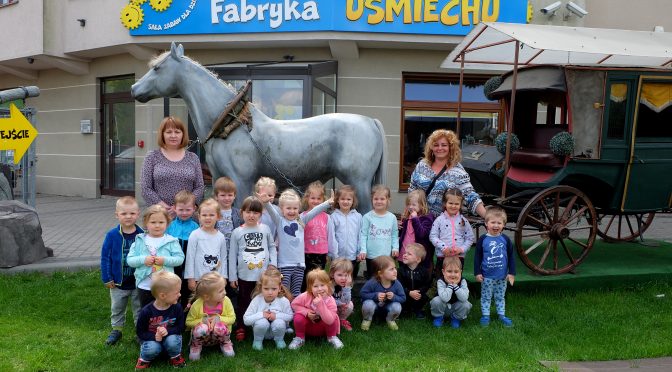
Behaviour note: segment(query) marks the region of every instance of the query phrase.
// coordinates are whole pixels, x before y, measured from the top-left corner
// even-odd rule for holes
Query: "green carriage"
[[[484,24],[473,30],[443,64],[459,63],[461,70],[469,63],[511,64],[515,69],[493,79],[486,86],[488,98],[500,100],[506,108],[508,120],[499,138],[502,162],[483,162],[498,150],[492,147],[469,145],[463,147],[463,164],[470,174],[475,188],[484,195],[492,195],[490,202],[506,209],[511,221],[516,221],[515,240],[520,258],[532,270],[541,274],[559,274],[573,271],[588,254],[598,236],[609,242],[640,240],[657,213],[669,211],[672,201],[672,71],[672,37],[666,33],[592,29],[531,25]]]

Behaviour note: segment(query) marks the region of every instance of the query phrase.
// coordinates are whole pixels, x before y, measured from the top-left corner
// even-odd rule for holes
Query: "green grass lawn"
[[[478,326],[480,308],[477,297],[478,286],[474,284],[471,296],[474,309],[461,329],[433,328],[429,319],[423,321],[407,318],[399,320],[400,331],[391,332],[382,324],[374,324],[368,333],[358,330],[360,315],[356,312],[352,319],[356,330],[341,335],[346,348],[336,351],[325,342],[309,342],[299,351],[276,351],[272,342],[266,342],[264,352],[251,350],[251,339],[235,344],[236,356],[232,359],[225,359],[217,348],[204,351],[202,361],[187,364],[188,368],[203,370],[358,370],[541,370],[539,360],[596,360],[625,359],[669,356],[672,351],[672,339],[668,336],[672,326],[670,281],[666,278],[656,281],[639,282],[631,278],[614,287],[579,288],[572,286],[564,288],[546,288],[542,285],[510,288],[507,294],[507,313],[514,321],[514,328],[507,329],[494,322],[488,329]],[[109,298],[99,279],[98,271],[69,274],[24,274],[12,276],[0,276],[3,288],[0,292],[0,371],[55,371],[132,370],[138,354],[132,327],[127,324],[122,342],[114,347],[105,347],[104,341],[109,331]],[[158,361],[151,369],[169,369],[166,361]]]

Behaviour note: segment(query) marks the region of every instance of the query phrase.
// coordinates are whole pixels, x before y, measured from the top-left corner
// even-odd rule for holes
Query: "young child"
[[[284,349],[286,345],[284,338],[287,328],[288,323],[292,321],[293,317],[293,313],[290,302],[292,298],[287,288],[281,284],[282,275],[278,269],[274,267],[269,267],[260,277],[252,294],[253,298],[244,315],[244,324],[253,328],[254,341],[251,347],[255,350],[263,350],[263,339],[274,339],[277,349]]]
[[[215,181],[214,188],[214,195],[220,208],[220,216],[216,224],[216,229],[220,231],[225,237],[228,249],[230,237],[233,230],[243,224],[243,221],[239,209],[233,207],[233,203],[235,199],[237,190],[235,183],[229,177],[220,177]],[[227,257],[223,257],[225,263]]]
[[[294,324],[296,336],[289,345],[289,349],[297,349],[304,345],[306,336],[321,337],[326,337],[328,342],[336,349],[341,349],[344,345],[338,337],[340,330],[340,324],[335,300],[332,296],[332,290],[329,276],[323,269],[314,269],[307,274],[307,287],[306,291],[293,300],[291,305],[294,312]]]
[[[278,206],[272,204],[276,194],[277,190],[276,183],[272,178],[266,177],[261,177],[255,184],[255,195],[261,195],[265,196],[262,200],[269,200],[272,207],[276,210],[277,214],[280,214],[280,210]],[[268,226],[274,239],[277,237],[276,226],[268,212],[264,210],[261,217],[261,223],[262,223]]]
[[[230,243],[228,269],[229,280],[232,288],[238,288],[238,298],[236,314],[240,326],[236,332],[236,339],[241,342],[245,337],[245,328],[241,326],[243,317],[251,300],[251,294],[262,272],[266,270],[269,265],[277,265],[277,253],[274,241],[268,226],[259,223],[263,208],[262,202],[255,197],[246,197],[241,208],[244,223],[232,232]]]
[[[462,278],[462,264],[458,257],[454,256],[444,258],[442,272],[442,277],[437,280],[437,296],[432,299],[430,304],[434,327],[442,327],[445,316],[450,318],[450,324],[452,328],[459,328],[461,321],[467,318],[468,314],[473,305],[468,301],[469,293],[468,285],[466,280]]]
[[[306,273],[316,268],[324,269],[326,267],[328,250],[329,250],[327,232],[327,226],[329,219],[329,215],[323,211],[319,213],[313,214],[313,218],[305,222],[304,234],[304,238]],[[303,202],[304,212],[300,215],[305,216],[316,207],[325,201],[325,189],[323,184],[319,181],[314,181],[307,188],[303,198]]]
[[[351,185],[343,185],[336,190],[334,205],[334,212],[330,215],[328,223],[328,233],[329,255],[332,259],[339,258],[345,258],[351,261],[353,268],[351,278],[357,278],[359,263],[357,260],[357,255],[360,251],[358,247],[359,241],[359,233],[361,228],[362,216],[356,209],[358,203],[355,190]]]
[[[404,211],[401,220],[399,238],[400,236],[400,247],[398,259],[400,259],[400,268],[404,265],[403,260],[405,249],[409,244],[418,243],[423,246],[426,253],[421,265],[431,273],[434,255],[434,245],[429,241],[429,236],[434,220],[433,216],[429,211],[424,191],[419,189],[409,192],[406,198]]]
[[[196,291],[197,283],[204,274],[211,272],[218,272],[223,278],[225,284],[228,277],[227,246],[225,238],[223,234],[214,227],[220,218],[220,207],[217,201],[213,199],[206,199],[199,207],[198,212],[200,227],[189,235],[184,277],[188,282],[189,291]]]
[[[121,338],[126,316],[126,309],[130,298],[133,315],[134,324],[137,324],[138,315],[141,309],[141,304],[138,292],[135,285],[134,269],[128,266],[126,259],[131,246],[135,240],[135,236],[144,232],[136,223],[139,213],[139,208],[135,199],[129,195],[117,200],[115,206],[115,216],[119,223],[116,227],[107,232],[102,246],[100,267],[101,271],[101,277],[105,287],[109,289],[111,304],[111,322],[112,330],[106,340],[106,345],[115,345]]]
[[[333,196],[328,200],[320,204],[304,215],[300,215],[300,199],[298,195],[294,190],[289,189],[282,192],[279,199],[281,214],[278,214],[274,207],[270,204],[270,198],[266,195],[259,194],[259,198],[263,201],[266,209],[277,227],[278,237],[278,267],[283,275],[282,284],[289,288],[293,296],[298,296],[300,293],[304,271],[306,266],[304,252],[304,228],[306,223],[322,212],[328,209],[333,200]]]
[[[140,342],[140,354],[135,369],[144,369],[149,368],[153,360],[164,350],[169,356],[169,363],[176,368],[184,367],[186,363],[181,353],[182,345],[182,334],[185,325],[182,306],[178,303],[180,295],[181,279],[173,273],[167,270],[163,270],[152,274],[151,291],[155,299],[141,309],[136,328],[136,332]]]
[[[460,213],[463,201],[463,194],[458,188],[452,188],[445,191],[442,199],[444,208],[444,212],[439,215],[434,221],[429,237],[431,242],[436,249],[436,265],[435,274],[437,278],[442,277],[443,258],[447,256],[458,256],[464,265],[464,257],[474,241],[474,236],[471,225]]]
[[[127,256],[127,262],[129,266],[135,268],[134,274],[142,305],[145,306],[154,300],[151,290],[152,280],[151,274],[157,272],[165,270],[172,273],[175,267],[181,265],[184,261],[185,256],[176,238],[165,233],[171,220],[168,212],[163,206],[156,204],[147,208],[143,215],[143,224],[146,232],[138,235]]]
[[[513,244],[507,235],[502,234],[507,218],[505,211],[498,207],[491,207],[486,210],[485,220],[487,233],[481,236],[477,242],[474,260],[474,271],[477,281],[481,282],[481,304],[482,316],[479,323],[483,326],[488,326],[490,322],[490,303],[494,293],[497,316],[504,326],[509,327],[513,325],[511,319],[505,316],[505,296],[507,281],[513,286],[515,278],[515,261]]]
[[[352,301],[352,277],[353,269],[352,262],[346,258],[342,257],[335,259],[331,262],[329,274],[334,288],[333,296],[336,302],[338,318],[340,319],[341,327],[348,331],[352,331],[352,326],[347,319],[353,312],[354,308],[354,305]]]
[[[406,302],[402,305],[402,310],[411,312],[415,315],[417,319],[424,319],[425,317],[423,308],[428,301],[427,292],[431,285],[431,274],[428,268],[421,265],[425,258],[426,254],[424,246],[418,243],[409,243],[406,247],[402,260],[403,264],[399,268],[399,281],[403,287],[406,298]]]
[[[390,191],[388,187],[383,185],[375,185],[372,190],[372,198],[373,210],[366,213],[363,217],[360,232],[360,252],[358,256],[359,261],[366,260],[367,276],[369,278],[373,277],[374,269],[372,266],[373,259],[380,256],[388,256],[397,257],[399,249],[398,226],[396,217],[387,210],[390,203]]]
[[[228,357],[233,357],[235,354],[230,336],[230,331],[235,320],[235,315],[232,303],[226,295],[226,281],[218,272],[212,271],[204,274],[200,279],[190,300],[191,305],[186,320],[186,325],[191,331],[191,339],[189,360],[199,360],[203,346],[219,345],[221,352]]]
[[[385,316],[388,327],[392,330],[398,330],[398,326],[395,321],[402,311],[402,305],[406,300],[404,289],[399,281],[397,281],[397,272],[395,262],[390,256],[378,256],[373,261],[374,275],[363,286],[360,293],[363,302],[362,309],[362,314],[363,320],[361,326],[361,330],[368,331],[372,322],[374,315]]]
[[[188,191],[184,190],[179,192],[175,195],[174,202],[176,217],[170,224],[165,233],[177,238],[185,257],[189,255],[187,253],[188,245],[188,240],[191,233],[199,227],[198,223],[192,218],[195,210],[195,195]],[[181,292],[181,305],[186,308],[191,291],[188,286],[188,282],[183,280]],[[174,267],[174,273],[184,280],[184,270],[186,259],[184,264]]]

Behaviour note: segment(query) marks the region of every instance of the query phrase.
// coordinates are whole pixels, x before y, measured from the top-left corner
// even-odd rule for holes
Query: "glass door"
[[[102,161],[101,184],[101,194],[120,196],[127,195],[135,196],[135,104],[130,92],[130,87],[134,81],[133,77],[125,78],[104,80],[102,87],[102,132],[101,157]]]

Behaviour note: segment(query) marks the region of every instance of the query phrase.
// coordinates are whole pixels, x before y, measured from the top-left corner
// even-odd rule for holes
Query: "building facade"
[[[400,211],[405,196],[404,191],[428,133],[437,128],[455,126],[458,72],[439,68],[442,61],[477,22],[491,21],[652,30],[656,25],[672,31],[669,16],[672,4],[665,0],[624,1],[588,0],[574,2],[589,13],[582,17],[568,11],[563,0],[561,8],[544,14],[540,10],[555,2],[548,0],[387,0],[381,1],[217,0],[166,1],[0,0],[0,23],[5,31],[5,41],[0,49],[0,89],[36,84],[42,93],[27,104],[37,108],[37,192],[88,197],[130,194],[140,196],[140,172],[146,152],[156,148],[156,131],[162,118],[168,113],[188,120],[187,110],[181,98],[158,99],[143,103],[133,101],[129,87],[148,71],[148,62],[175,42],[183,44],[186,55],[215,71],[221,78],[239,86],[247,79],[253,80],[253,101],[270,117],[293,119],[331,112],[356,113],[379,119],[384,125],[388,145],[387,184],[393,192],[393,211]],[[491,143],[494,131],[503,123],[503,107],[483,97],[482,85],[494,72],[471,71],[465,81],[462,134],[482,143]],[[198,141],[190,149],[199,152]]]

